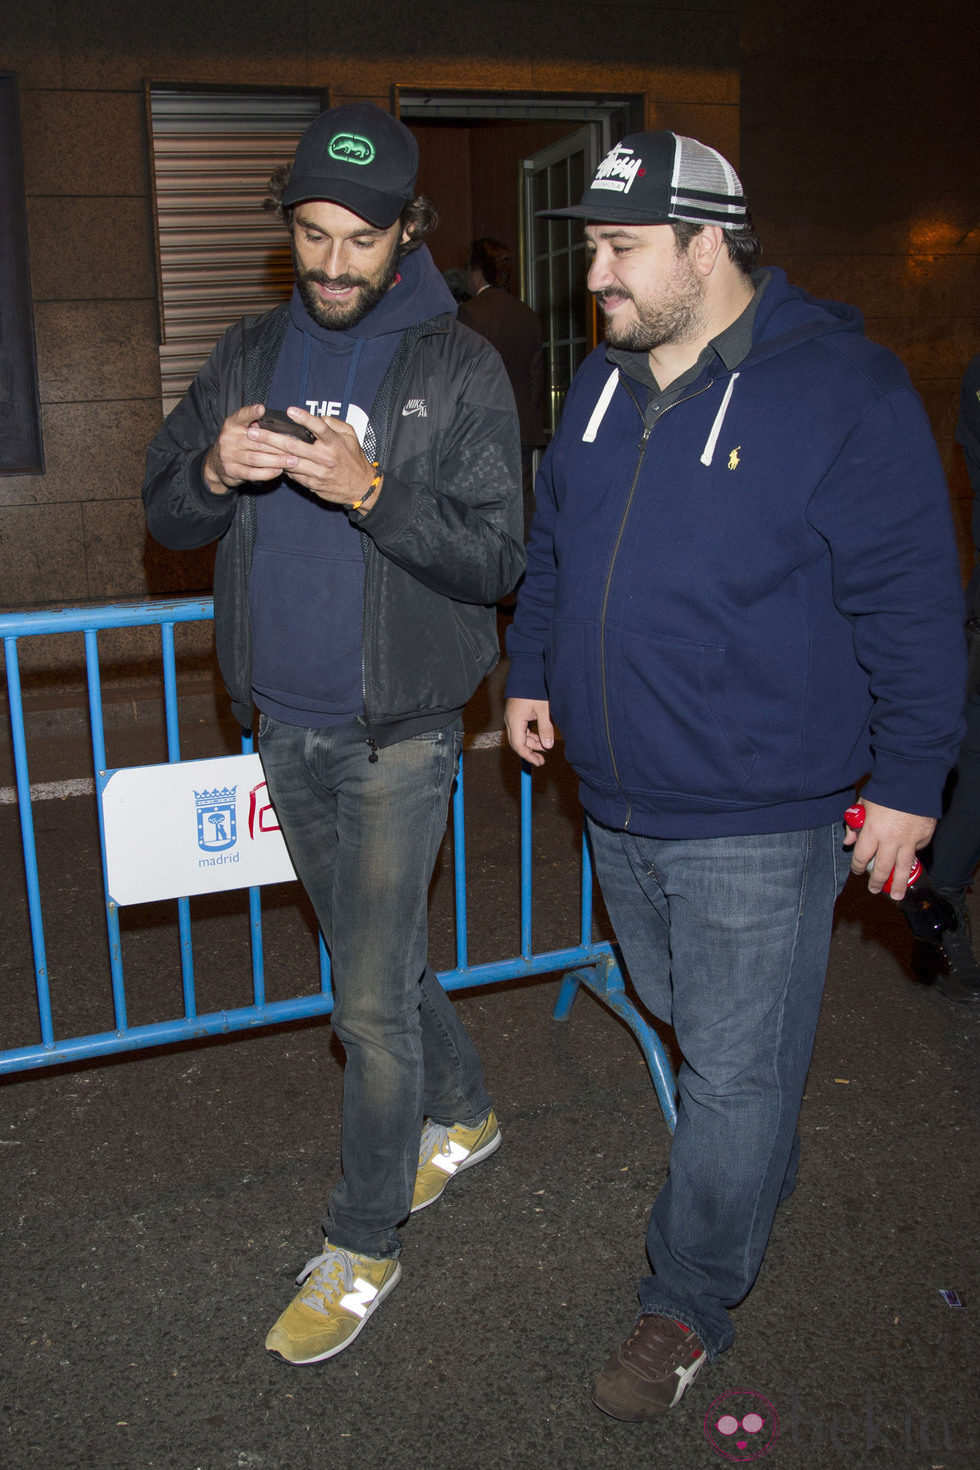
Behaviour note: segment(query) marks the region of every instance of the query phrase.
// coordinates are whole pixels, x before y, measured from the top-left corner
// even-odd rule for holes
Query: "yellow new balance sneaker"
[[[303,1288],[278,1319],[268,1335],[265,1345],[268,1351],[293,1364],[307,1364],[322,1361],[340,1352],[352,1342],[376,1308],[401,1278],[401,1269],[397,1258],[374,1258],[333,1246],[327,1241],[323,1253],[309,1261],[296,1280]]]
[[[456,1124],[447,1127],[429,1120],[425,1122],[420,1141],[419,1164],[410,1213],[416,1212],[436,1201],[454,1175],[482,1161],[498,1149],[502,1140],[495,1114],[492,1109],[486,1120],[474,1128]]]

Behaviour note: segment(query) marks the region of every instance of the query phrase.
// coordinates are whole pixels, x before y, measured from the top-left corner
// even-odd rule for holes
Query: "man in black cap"
[[[808,297],[776,269],[758,269],[759,248],[735,171],[714,149],[668,131],[627,136],[602,161],[580,204],[544,214],[584,219],[591,262],[588,283],[605,316],[606,338],[577,373],[538,478],[527,571],[510,634],[507,721],[512,748],[533,765],[542,765],[558,726],[579,779],[595,868],[631,980],[650,1011],[672,1025],[683,1057],[669,1175],[651,1210],[646,1244],[652,1272],[639,1283],[640,1318],[594,1382],[594,1403],[618,1419],[643,1421],[674,1406],[703,1365],[733,1342],[731,1311],[753,1286],[778,1204],[796,1185],[796,1127],[826,971],[834,902],[849,868],[901,900],[917,848],[928,842],[960,735],[964,656],[958,571],[946,484],[924,410],[899,360],[866,338],[856,309]],[[863,778],[863,828],[844,837],[843,815]]]
[[[341,1176],[327,1204],[324,1248],[298,1277],[302,1289],[269,1332],[266,1348],[292,1364],[320,1361],[344,1350],[400,1277],[398,1225],[435,1200],[452,1176],[495,1152],[501,1136],[476,1052],[427,960],[427,894],[459,757],[463,706],[498,658],[495,606],[522,574],[520,452],[512,394],[497,353],[456,321],[456,304],[422,241],[437,219],[429,201],[415,197],[419,150],[409,130],[372,104],[358,103],[326,111],[312,123],[271,188],[290,232],[296,284],[289,304],[231,327],[151,445],[143,493],[150,531],[170,548],[194,548],[216,540],[215,625],[219,661],[238,719],[247,728],[258,705],[258,751],[293,864],[313,904],[330,954],[334,992],[333,1027],[346,1052]]]

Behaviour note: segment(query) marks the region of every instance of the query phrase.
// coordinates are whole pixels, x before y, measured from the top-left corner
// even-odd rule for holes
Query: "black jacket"
[[[362,640],[364,711],[369,737],[382,746],[455,718],[498,658],[495,604],[513,589],[523,570],[520,451],[512,394],[498,355],[478,336],[445,313],[406,331],[378,392],[365,439],[365,452],[384,469],[384,488],[370,513],[351,517],[362,533],[366,566]],[[215,633],[219,665],[240,724],[252,724],[251,651],[248,586],[256,523],[254,495],[247,484],[222,496],[211,493],[202,476],[203,461],[227,417],[243,405],[264,400],[288,322],[288,304],[260,317],[245,318],[227,331],[149,448],[143,494],[149,530],[160,543],[175,549],[197,548],[218,539],[215,573]]]

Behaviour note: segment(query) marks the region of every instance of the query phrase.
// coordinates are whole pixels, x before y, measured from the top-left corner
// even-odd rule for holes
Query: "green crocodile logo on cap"
[[[337,133],[330,141],[327,149],[329,156],[337,160],[362,165],[370,164],[375,157],[375,149],[373,143],[365,137],[349,133]]]

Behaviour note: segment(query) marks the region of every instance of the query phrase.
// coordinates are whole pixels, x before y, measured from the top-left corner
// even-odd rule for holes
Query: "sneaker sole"
[[[429,1199],[412,1207],[409,1214],[415,1214],[435,1203],[441,1198],[447,1186],[456,1177],[467,1169],[481,1162],[497,1151],[502,1142],[502,1134],[499,1127],[496,1134],[481,1147],[473,1151],[457,1167],[453,1174],[447,1175],[446,1183],[440,1191]]]
[[[394,1273],[382,1287],[351,1334],[340,1344],[323,1353],[308,1358],[300,1359],[287,1358],[277,1350],[269,1348],[270,1355],[291,1366],[305,1366],[324,1361],[339,1354],[351,1345],[377,1308],[400,1280],[402,1272],[399,1262]]]

